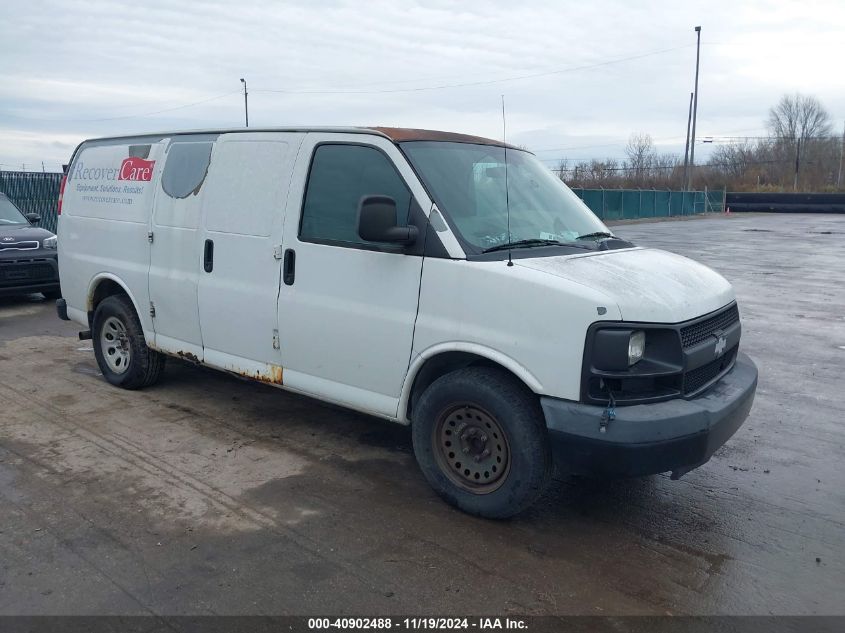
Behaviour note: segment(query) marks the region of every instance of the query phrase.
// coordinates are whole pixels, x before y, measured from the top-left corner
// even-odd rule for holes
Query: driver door
[[[357,134],[309,134],[301,146],[290,197],[303,200],[300,213],[287,213],[283,239],[286,262],[278,309],[285,386],[350,407],[394,418],[411,353],[423,258],[420,250],[366,242],[357,235],[357,205],[364,195],[387,195],[397,201],[397,221],[404,221],[415,207],[427,209],[432,205],[398,150],[388,139]],[[296,264],[291,275],[288,265],[292,258]]]

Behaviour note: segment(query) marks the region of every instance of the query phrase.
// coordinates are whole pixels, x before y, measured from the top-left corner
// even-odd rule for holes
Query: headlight
[[[642,329],[631,333],[628,345],[628,364],[630,367],[642,359],[644,353],[645,343],[645,333]]]
[[[43,248],[48,249],[57,249],[57,236],[52,236],[43,240],[42,244]]]

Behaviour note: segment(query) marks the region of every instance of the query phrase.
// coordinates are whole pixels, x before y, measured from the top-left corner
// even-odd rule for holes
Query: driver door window
[[[408,217],[411,200],[410,192],[390,160],[380,150],[367,146],[344,144],[324,144],[318,146],[314,152],[304,200],[300,230],[300,240],[304,241],[342,245],[373,245],[359,238],[357,231],[357,219],[358,205],[362,197],[370,195],[388,195],[396,201],[398,219],[404,223]]]

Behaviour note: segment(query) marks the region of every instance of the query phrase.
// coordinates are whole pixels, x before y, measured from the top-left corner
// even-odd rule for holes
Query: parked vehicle
[[[60,296],[57,251],[57,237],[48,230],[32,226],[40,221],[40,215],[31,213],[25,216],[5,194],[0,193],[0,296],[19,295],[39,292],[49,299],[55,299]]]
[[[704,463],[742,424],[752,405],[758,376],[754,363],[739,350],[741,328],[733,288],[719,274],[682,256],[634,245],[613,235],[565,185],[528,152],[492,140],[451,133],[391,128],[313,128],[184,132],[85,141],[74,153],[64,186],[58,238],[62,291],[59,313],[87,328],[102,374],[112,384],[129,389],[145,388],[160,379],[166,355],[182,358],[412,426],[413,448],[425,478],[442,497],[465,511],[488,517],[508,517],[531,505],[545,488],[554,464],[571,473],[629,476],[671,471],[676,477]]]

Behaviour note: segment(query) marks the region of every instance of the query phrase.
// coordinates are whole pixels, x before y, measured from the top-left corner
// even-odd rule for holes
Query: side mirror
[[[36,213],[29,213],[25,214],[26,219],[33,225],[39,223],[41,219],[40,215]]]
[[[410,245],[416,241],[418,233],[417,227],[411,225],[399,226],[397,222],[397,208],[395,200],[389,196],[371,195],[362,197],[359,203],[357,228],[359,236],[365,241]]]

